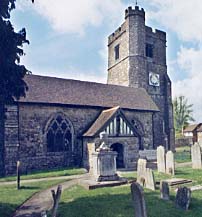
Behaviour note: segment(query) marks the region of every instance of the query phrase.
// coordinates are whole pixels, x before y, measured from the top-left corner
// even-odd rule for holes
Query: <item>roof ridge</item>
[[[104,110],[101,112],[107,112],[115,110],[117,110],[121,107],[120,106],[117,106],[113,107],[109,109]]]

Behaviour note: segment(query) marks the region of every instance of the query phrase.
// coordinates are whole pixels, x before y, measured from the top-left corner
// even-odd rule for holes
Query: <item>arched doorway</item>
[[[111,145],[111,149],[114,151],[116,151],[118,155],[117,154],[116,162],[117,168],[124,168],[124,154],[123,154],[124,152],[123,145],[119,143],[115,143]]]

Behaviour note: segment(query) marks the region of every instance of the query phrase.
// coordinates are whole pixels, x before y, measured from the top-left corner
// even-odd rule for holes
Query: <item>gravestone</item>
[[[175,175],[175,168],[174,159],[174,155],[172,151],[168,151],[166,154],[166,173],[171,175]]]
[[[158,146],[157,149],[157,166],[158,172],[166,173],[164,172],[166,172],[165,157],[165,148],[162,146]]]
[[[161,181],[160,184],[160,198],[164,200],[169,200],[170,199],[169,190],[169,186],[167,182],[163,181]]]
[[[179,187],[177,191],[175,202],[176,207],[180,209],[187,210],[188,210],[190,204],[191,196],[191,190],[189,188],[185,187]]]
[[[142,171],[146,169],[147,160],[145,159],[138,159],[137,169],[137,173],[141,173]]]
[[[93,172],[93,159],[92,155],[95,151],[95,143],[87,143],[88,156],[89,168],[89,172],[92,176]]]
[[[140,150],[139,153],[139,157],[143,159],[146,159],[148,161],[156,161],[157,159],[157,151],[155,150]]]
[[[143,189],[140,185],[140,184],[134,182],[134,183],[131,184],[131,190],[133,203],[135,211],[135,215],[133,216],[138,217],[147,217],[146,206],[145,202]]]
[[[154,175],[152,169],[148,168],[146,168],[147,161],[144,159],[140,159],[138,160],[137,173],[137,182],[142,186],[151,190],[155,190],[155,182]]]
[[[196,144],[192,145],[191,150],[192,164],[192,168],[195,169],[200,169],[202,168],[201,155],[201,149],[199,144],[198,143],[194,143]]]

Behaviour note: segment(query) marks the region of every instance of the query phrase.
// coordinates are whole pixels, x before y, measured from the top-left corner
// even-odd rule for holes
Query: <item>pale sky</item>
[[[124,10],[129,6],[135,6],[135,1],[123,0],[56,0],[35,0],[35,4],[31,4],[29,0],[17,0],[17,9],[12,12],[12,22],[16,30],[20,30],[24,26],[27,31],[27,37],[30,41],[30,45],[24,47],[26,55],[21,61],[34,74],[44,75],[67,78],[100,82],[106,82],[107,74],[107,38],[124,20]],[[197,122],[202,122],[202,52],[202,0],[139,0],[139,6],[144,8],[146,12],[146,24],[156,29],[159,29],[167,32],[167,57],[168,73],[172,81],[173,96],[183,95],[187,97],[190,103],[194,103],[194,117]]]

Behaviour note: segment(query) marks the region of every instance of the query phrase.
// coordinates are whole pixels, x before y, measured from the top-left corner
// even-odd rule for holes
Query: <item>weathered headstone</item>
[[[92,176],[93,172],[93,162],[92,153],[96,152],[95,151],[95,143],[87,143],[88,156],[89,168],[89,172]]]
[[[189,188],[185,187],[179,187],[177,191],[175,202],[176,207],[180,209],[187,210],[188,210],[190,204],[191,196],[191,190]]]
[[[167,182],[163,181],[161,181],[160,184],[160,198],[164,200],[169,200],[170,199],[169,190],[169,186]]]
[[[149,168],[146,168],[146,173],[145,178],[146,176],[145,180],[146,178],[145,186],[147,189],[154,190],[156,189],[154,175],[153,170]]]
[[[199,144],[198,143],[194,143],[196,144],[192,145],[191,150],[192,164],[192,168],[195,169],[200,169],[202,168],[201,155],[201,149]]]
[[[143,189],[140,185],[140,184],[134,182],[134,183],[131,184],[131,189],[133,204],[134,204],[135,214],[134,216],[137,217],[147,217],[146,205],[145,202]]]
[[[174,159],[174,155],[172,151],[168,151],[166,154],[166,173],[171,175],[175,175],[175,168]]]
[[[137,169],[137,173],[141,173],[142,171],[146,169],[147,160],[143,159],[138,159]]]
[[[142,186],[149,189],[154,190],[155,190],[155,182],[154,175],[152,169],[146,168],[147,161],[144,159],[140,159],[138,160],[137,173],[137,182]]]
[[[51,212],[51,217],[56,217],[58,207],[62,191],[62,185],[58,185],[57,190],[57,192],[54,191],[56,190],[51,190],[52,195],[53,199],[53,203],[54,201],[53,206]]]
[[[158,172],[166,173],[164,172],[166,172],[165,157],[165,148],[162,146],[158,146],[157,151],[157,166]]]
[[[148,161],[156,161],[157,159],[157,151],[155,150],[140,150],[139,153],[139,157],[143,159],[146,159]]]

